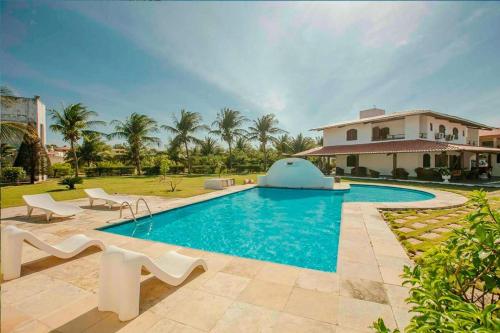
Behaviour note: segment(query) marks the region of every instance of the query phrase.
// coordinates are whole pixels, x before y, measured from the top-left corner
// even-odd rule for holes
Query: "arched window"
[[[357,140],[357,130],[355,129],[351,129],[346,132],[346,140],[349,141]]]
[[[456,141],[458,138],[459,132],[457,128],[453,128],[452,133],[453,133],[453,137]]]
[[[388,127],[385,127],[380,130],[380,135],[381,139],[387,139],[389,135],[390,131]]]
[[[433,131],[433,125],[434,124],[430,123],[430,131]]]
[[[380,128],[377,126],[372,128],[372,140],[375,141],[381,140],[380,139]]]
[[[439,133],[445,134],[446,132],[446,127],[443,125],[439,125]]]
[[[349,167],[356,167],[357,161],[357,156],[355,155],[348,155],[347,157],[346,166]]]
[[[431,158],[430,154],[424,154],[423,157],[423,167],[426,168],[430,168],[431,164]]]

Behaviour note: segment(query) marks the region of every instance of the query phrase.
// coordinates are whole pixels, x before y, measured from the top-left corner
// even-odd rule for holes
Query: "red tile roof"
[[[480,138],[493,137],[500,137],[500,128],[496,128],[492,130],[480,130],[479,133]]]
[[[396,153],[429,152],[458,151],[462,151],[490,153],[500,153],[500,149],[496,148],[473,146],[434,141],[422,140],[402,140],[400,141],[389,141],[363,144],[345,145],[318,147],[293,155],[296,156],[322,156],[335,155],[358,154]]]

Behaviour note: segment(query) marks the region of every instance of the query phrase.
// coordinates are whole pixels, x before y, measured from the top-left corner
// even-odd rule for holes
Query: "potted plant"
[[[451,173],[449,169],[447,168],[441,168],[439,171],[444,182],[444,183],[448,183],[451,177]]]

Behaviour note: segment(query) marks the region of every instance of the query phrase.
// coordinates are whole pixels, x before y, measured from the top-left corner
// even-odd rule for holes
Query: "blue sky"
[[[275,113],[283,128],[294,134],[318,135],[308,129],[329,123],[356,118],[359,110],[375,105],[390,112],[419,108],[428,108],[500,127],[500,3],[491,2],[425,3],[412,2],[352,3],[249,2],[171,3],[145,2],[17,2],[1,2],[1,83],[23,96],[40,95],[47,108],[60,108],[62,104],[81,102],[98,112],[101,120],[123,119],[132,112],[146,113],[162,124],[170,123],[172,114],[183,108],[201,113],[208,124],[222,107],[238,109],[251,119],[267,113]],[[57,135],[48,132],[48,142],[62,143]],[[162,140],[166,141],[167,133],[160,133]]]

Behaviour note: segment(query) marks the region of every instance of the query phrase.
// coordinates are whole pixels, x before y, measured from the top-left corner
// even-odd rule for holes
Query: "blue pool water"
[[[386,201],[397,202],[433,199],[433,195],[425,192],[391,187],[352,185],[349,191],[308,190],[268,188],[255,188],[203,202],[156,214],[151,218],[142,218],[137,223],[133,221],[101,229],[103,231],[173,244],[232,255],[269,261],[335,273],[336,269],[342,202],[377,202]]]

